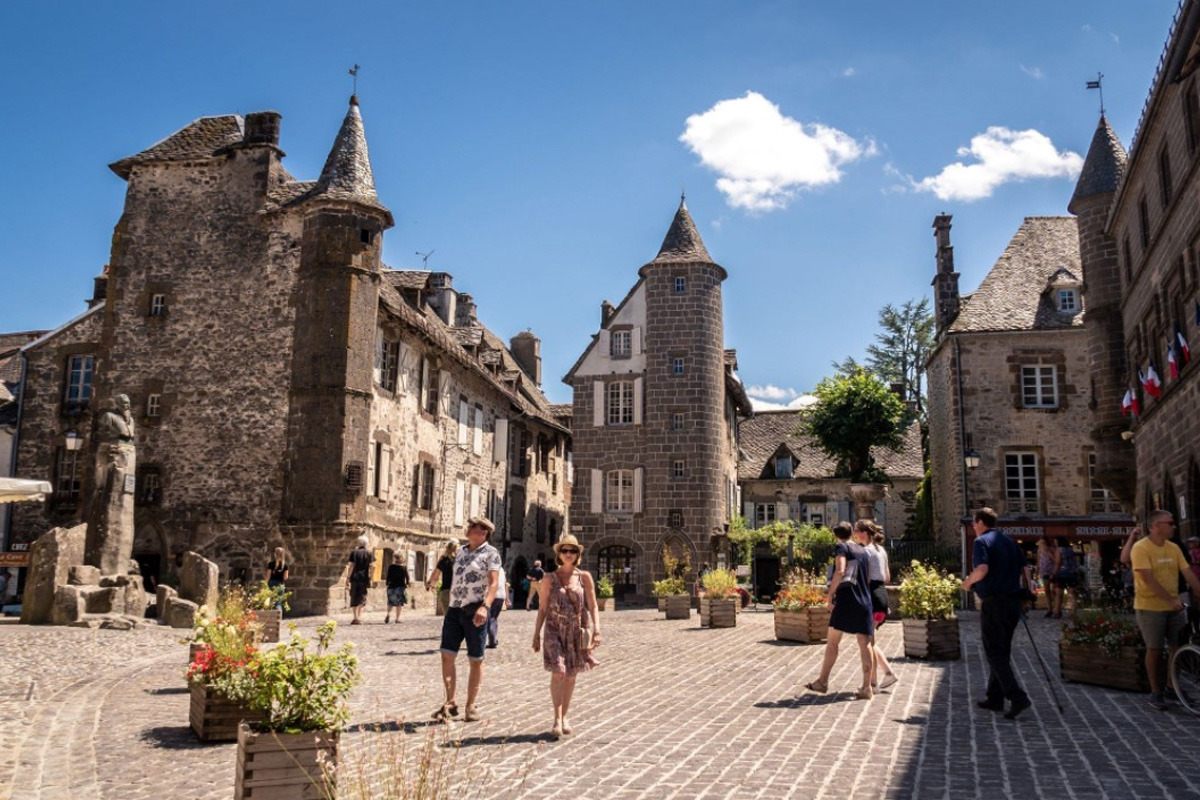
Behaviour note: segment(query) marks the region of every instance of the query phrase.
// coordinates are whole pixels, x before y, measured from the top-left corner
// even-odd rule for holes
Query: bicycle
[[[1171,657],[1169,665],[1171,681],[1181,705],[1193,715],[1200,716],[1200,646],[1189,644],[1176,649]]]

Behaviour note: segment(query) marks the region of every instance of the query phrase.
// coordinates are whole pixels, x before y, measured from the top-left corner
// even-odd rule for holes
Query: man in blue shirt
[[[1027,566],[1023,553],[1014,541],[995,529],[997,514],[993,509],[985,507],[975,511],[973,526],[977,537],[973,547],[974,568],[961,585],[964,590],[972,588],[982,598],[981,617],[981,637],[990,672],[986,699],[977,702],[981,708],[1003,712],[1005,698],[1011,704],[1004,718],[1014,719],[1032,704],[1016,677],[1011,662],[1012,639],[1021,616],[1023,599],[1022,576],[1028,582]]]

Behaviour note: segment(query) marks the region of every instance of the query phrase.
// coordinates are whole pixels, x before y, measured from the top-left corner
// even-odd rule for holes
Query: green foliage
[[[260,727],[266,730],[285,732],[336,730],[343,726],[350,716],[346,700],[360,678],[358,660],[350,643],[334,651],[330,650],[337,623],[330,621],[317,628],[317,648],[310,652],[309,641],[294,631],[289,642],[261,653],[243,669],[213,684],[216,690],[253,710],[263,712],[264,718]]]
[[[601,599],[612,598],[614,593],[614,582],[611,575],[603,575],[596,584],[596,591],[597,597]]]
[[[665,575],[669,578],[678,578],[684,583],[691,572],[690,552],[686,548],[682,548],[682,557],[677,557],[672,547],[668,545],[663,548],[661,556]]]
[[[652,586],[652,594],[657,597],[661,597],[688,594],[684,580],[681,578],[667,578],[662,580],[654,582]]]
[[[736,575],[728,569],[715,568],[706,573],[700,581],[707,596],[711,598],[724,598],[736,595],[738,587]]]
[[[800,610],[811,607],[821,607],[827,604],[827,591],[824,576],[814,571],[795,568],[786,572],[783,581],[783,587],[774,600],[774,607],[783,610]]]
[[[800,431],[813,437],[819,447],[837,462],[836,476],[859,482],[878,482],[887,476],[875,464],[870,451],[874,446],[899,451],[903,445],[905,429],[910,421],[905,404],[882,380],[861,369],[852,375],[826,378],[819,383],[814,393],[818,401],[801,415]]]
[[[919,418],[925,418],[924,395],[924,378],[925,364],[934,342],[935,320],[927,297],[919,301],[909,300],[898,308],[889,304],[880,309],[878,322],[881,330],[875,336],[876,344],[868,345],[866,361],[861,364],[849,356],[842,362],[832,364],[839,375],[848,376],[860,369],[866,369],[887,383],[904,383],[907,399],[915,401]]]
[[[1062,640],[1065,644],[1098,645],[1111,657],[1115,658],[1120,655],[1121,647],[1141,647],[1143,641],[1139,630],[1133,618],[1127,614],[1116,614],[1104,611],[1077,611],[1063,627]]]
[[[293,595],[282,586],[272,587],[265,581],[261,581],[254,590],[246,596],[246,605],[253,610],[267,610],[274,609],[278,606],[283,612],[291,609],[287,601]]]
[[[910,567],[910,571],[900,587],[900,612],[905,618],[934,620],[947,619],[953,616],[958,604],[961,581],[956,577],[939,571],[918,561],[912,561]]]
[[[905,532],[905,538],[926,540],[934,537],[933,526],[934,522],[933,513],[933,496],[932,473],[927,466],[925,472],[917,490],[916,495],[915,511],[909,522]]]

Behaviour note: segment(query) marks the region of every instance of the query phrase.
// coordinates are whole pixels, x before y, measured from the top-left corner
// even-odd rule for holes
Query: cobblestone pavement
[[[801,685],[816,676],[823,647],[774,642],[770,613],[745,611],[734,629],[700,630],[695,612],[690,621],[668,621],[649,609],[605,613],[605,645],[597,652],[602,667],[579,678],[572,718],[576,733],[560,741],[551,740],[547,675],[529,646],[534,614],[513,610],[501,617],[501,646],[488,651],[479,723],[433,724],[428,718],[439,703],[438,619],[427,613],[407,616],[400,625],[382,625],[376,612],[363,627],[340,626],[339,638],[357,642],[364,669],[341,769],[342,797],[388,797],[380,787],[359,794],[359,780],[383,780],[387,773],[454,789],[457,798],[547,796],[551,793],[582,798],[1001,798],[1200,798],[1194,756],[1200,721],[1179,709],[1156,713],[1138,695],[1054,682],[1067,714],[1059,716],[1023,630],[1018,630],[1015,661],[1036,705],[1014,723],[973,706],[983,691],[984,670],[975,614],[963,616],[964,660],[928,664],[901,658],[900,625],[885,625],[879,638],[901,682],[871,702],[850,701],[858,659],[847,645],[827,696],[807,695]],[[0,797],[16,800],[173,798],[231,798],[236,745],[198,743],[187,727],[188,696],[181,677],[187,654],[177,632],[153,627],[131,633],[2,624],[0,628]],[[1057,623],[1039,618],[1030,622],[1053,675],[1057,675]],[[385,768],[393,760],[408,763],[406,771]],[[311,630],[319,620],[303,620],[301,630]]]

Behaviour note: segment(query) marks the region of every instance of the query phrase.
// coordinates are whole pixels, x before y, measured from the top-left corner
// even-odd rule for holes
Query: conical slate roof
[[[317,183],[309,197],[356,202],[386,210],[379,201],[375,187],[363,124],[356,96],[351,96],[349,108]]]
[[[714,263],[706,249],[694,222],[687,209],[685,201],[681,199],[680,205],[657,256],[651,263]]]
[[[1115,192],[1123,176],[1127,160],[1127,152],[1102,114],[1094,135],[1079,179],[1068,207],[1069,212],[1074,213],[1077,202],[1093,196]]]

